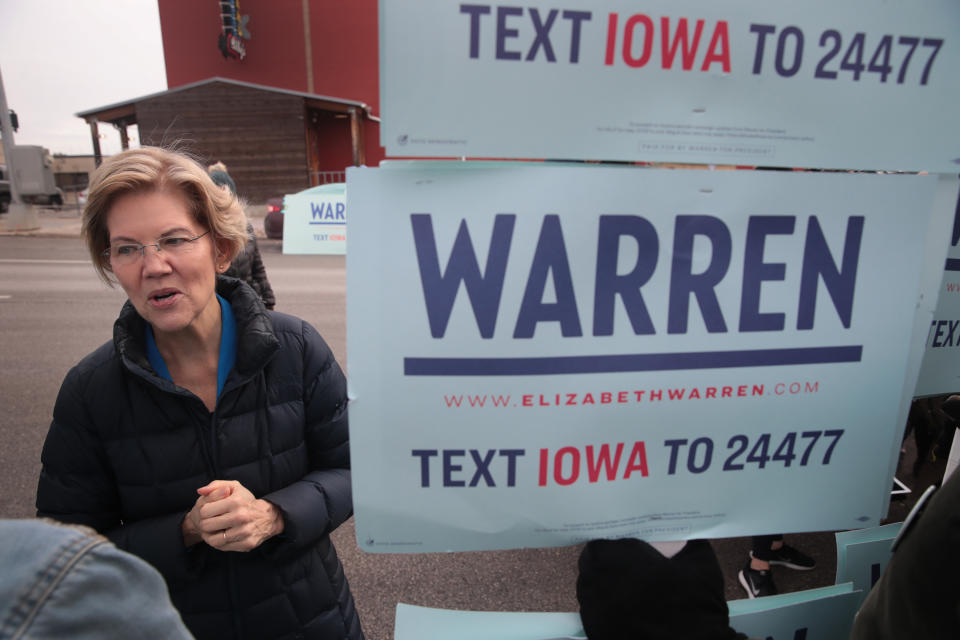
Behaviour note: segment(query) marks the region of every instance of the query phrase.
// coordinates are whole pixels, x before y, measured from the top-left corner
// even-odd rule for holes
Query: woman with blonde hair
[[[109,283],[119,283],[129,298],[114,325],[113,339],[83,359],[65,376],[43,450],[37,499],[38,515],[91,527],[157,568],[165,578],[173,601],[191,632],[198,638],[364,638],[353,599],[328,534],[352,515],[346,387],[345,379],[327,344],[307,322],[267,310],[248,284],[221,275],[246,242],[246,222],[237,200],[214,185],[204,168],[181,153],[145,147],[111,156],[95,173],[83,217],[83,234],[97,273]]]

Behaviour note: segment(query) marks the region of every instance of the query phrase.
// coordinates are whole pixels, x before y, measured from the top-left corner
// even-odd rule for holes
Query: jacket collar
[[[232,377],[237,374],[244,381],[259,372],[275,354],[280,346],[268,313],[255,291],[241,280],[218,275],[215,291],[229,302],[236,320],[238,340],[238,349]],[[114,341],[115,347],[122,360],[133,370],[156,376],[148,361],[144,342],[145,322],[128,299],[114,325]]]

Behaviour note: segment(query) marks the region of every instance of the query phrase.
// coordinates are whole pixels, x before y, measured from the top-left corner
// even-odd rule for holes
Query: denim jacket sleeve
[[[105,538],[84,527],[62,525],[46,520],[0,520],[0,567],[0,638],[43,638],[66,637],[87,640],[109,637],[183,639],[192,638],[170,601],[166,585],[159,573],[143,560],[118,549]]]

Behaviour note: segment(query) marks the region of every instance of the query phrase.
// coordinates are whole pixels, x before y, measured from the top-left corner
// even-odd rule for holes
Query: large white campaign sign
[[[351,248],[347,258],[351,444],[357,538],[362,549],[374,552],[413,552],[566,545],[597,537],[633,536],[656,540],[875,526],[886,510],[895,455],[920,362],[910,367],[911,346],[933,313],[916,318],[919,300],[932,300],[947,248],[941,243],[953,210],[937,213],[945,189],[934,176],[824,173],[681,170],[538,164],[480,164],[448,162],[350,169]]]
[[[935,316],[930,322],[922,365],[915,394],[917,396],[927,396],[960,393],[960,199],[957,200],[952,232],[949,237],[948,256],[944,266]]]
[[[585,159],[956,172],[960,161],[960,138],[956,134],[956,107],[960,100],[960,4],[955,0],[901,1],[866,0],[797,2],[650,0],[640,4],[623,0],[534,0],[522,3],[381,0],[380,9],[381,142],[392,156]]]

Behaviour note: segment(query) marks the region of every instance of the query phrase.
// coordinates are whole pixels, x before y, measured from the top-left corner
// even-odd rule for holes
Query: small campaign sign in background
[[[857,609],[882,575],[892,556],[892,544],[903,523],[899,522],[878,527],[836,533],[837,559],[836,582],[840,584],[849,582],[861,593]]]
[[[926,338],[926,346],[916,390],[915,396],[927,396],[960,393],[960,199],[957,200],[952,231],[949,237],[949,248],[943,271],[936,311],[930,323]]]
[[[849,582],[832,586],[747,600],[729,601],[730,627],[753,638],[763,638],[767,640],[848,640],[853,625],[854,617],[864,594]]]
[[[955,110],[960,100],[960,4],[953,0],[929,0],[923,3],[874,1],[775,3],[741,0],[707,3],[690,0],[649,0],[641,4],[619,0],[532,0],[521,5],[473,2],[383,0],[380,4],[381,143],[391,156],[582,159],[956,172],[960,155]]]
[[[957,186],[930,176],[789,172],[670,171],[629,167],[448,163],[399,163],[376,169],[350,169],[351,249],[348,255],[348,348],[350,360],[352,466],[358,542],[368,552],[413,552],[567,545],[598,537],[632,536],[652,540],[859,528],[877,524],[887,507],[897,446],[919,366],[917,331],[929,323]]]
[[[283,254],[319,254],[342,255],[346,253],[346,191],[344,183],[332,183],[311,188],[295,194],[285,195],[284,200]]]

